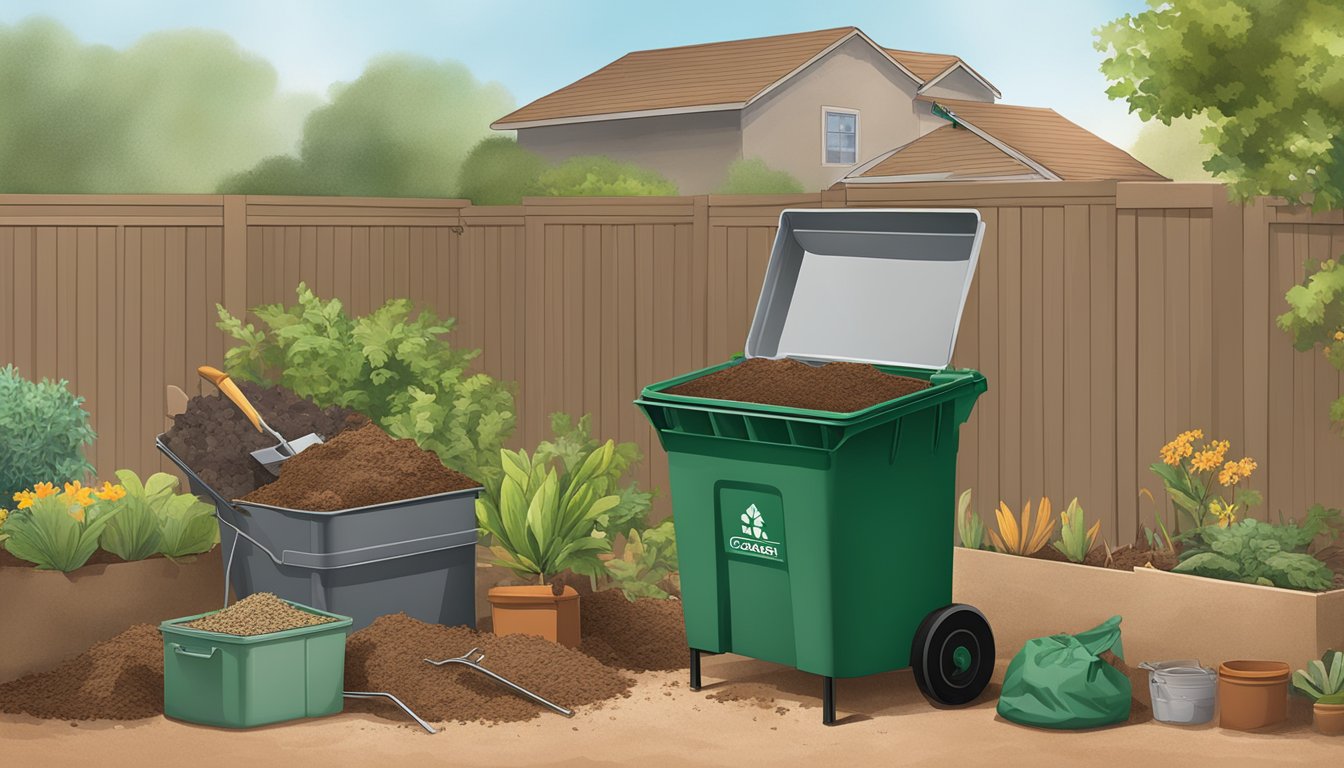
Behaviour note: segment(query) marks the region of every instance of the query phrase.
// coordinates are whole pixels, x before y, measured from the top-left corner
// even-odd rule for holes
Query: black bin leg
[[[691,691],[701,691],[701,653],[698,649],[690,648],[690,674],[689,687]]]
[[[836,720],[834,678],[826,675],[823,679],[823,724],[829,726],[835,724]]]

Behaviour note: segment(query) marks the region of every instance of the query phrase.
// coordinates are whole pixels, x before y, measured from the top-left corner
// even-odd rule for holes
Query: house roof
[[[577,81],[528,104],[494,122],[491,127],[505,130],[543,125],[668,114],[739,109],[758,99],[822,56],[853,37],[860,37],[891,60],[894,65],[920,86],[957,65],[966,66],[958,57],[881,48],[854,26],[750,39],[632,52]],[[968,67],[965,68],[992,90],[993,86]]]
[[[955,180],[1013,177],[1072,180],[1130,180],[1161,181],[1168,180],[1117,147],[1049,109],[922,96],[916,100],[940,107],[954,121],[857,168],[845,179],[846,183],[864,183],[942,179]]]

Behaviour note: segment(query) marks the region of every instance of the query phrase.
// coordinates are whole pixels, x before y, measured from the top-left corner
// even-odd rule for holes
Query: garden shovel
[[[278,440],[277,445],[251,452],[251,456],[273,474],[279,475],[281,465],[284,461],[313,446],[324,442],[322,437],[315,433],[310,433],[292,441],[285,438],[269,426],[252,405],[228,374],[209,366],[200,366],[197,374],[215,385],[223,395],[232,401],[259,432],[265,431]]]

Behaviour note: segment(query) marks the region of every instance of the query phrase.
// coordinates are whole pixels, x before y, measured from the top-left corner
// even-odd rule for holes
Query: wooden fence
[[[656,439],[631,401],[645,384],[721,360],[742,349],[780,211],[788,207],[899,206],[976,207],[988,230],[953,362],[985,371],[991,386],[963,431],[958,484],[973,487],[984,512],[1001,497],[1015,507],[1044,493],[1059,502],[1077,495],[1113,542],[1130,542],[1158,508],[1139,496],[1144,487],[1163,499],[1147,466],[1170,435],[1192,426],[1233,441],[1233,452],[1259,461],[1254,484],[1267,494],[1266,514],[1299,515],[1313,501],[1344,506],[1344,441],[1328,428],[1327,407],[1339,393],[1339,375],[1317,355],[1299,354],[1273,325],[1287,288],[1302,277],[1304,260],[1344,253],[1344,213],[1313,214],[1266,199],[1244,207],[1227,202],[1221,185],[1090,182],[899,184],[797,196],[526,200],[521,206],[479,207],[453,200],[183,196],[0,196],[0,364],[13,361],[26,376],[64,378],[86,400],[99,436],[90,456],[99,470],[168,468],[152,449],[152,436],[162,430],[165,384],[200,393],[194,366],[220,362],[227,341],[214,325],[216,302],[237,313],[257,304],[291,300],[300,279],[362,314],[391,297],[407,297],[459,320],[455,343],[482,349],[481,369],[518,384],[519,446],[545,438],[549,412],[593,413],[599,435],[639,442],[647,457],[640,480],[666,493],[666,464]]]

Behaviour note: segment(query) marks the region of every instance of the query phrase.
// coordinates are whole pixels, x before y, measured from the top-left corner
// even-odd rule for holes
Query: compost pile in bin
[[[421,448],[412,439],[394,439],[372,422],[355,429],[348,430],[323,444],[311,447],[284,462],[278,479],[242,497],[246,501],[291,509],[321,512],[335,511],[478,487],[479,483],[459,472],[444,466],[436,454]]]
[[[172,426],[163,437],[167,447],[224,499],[240,498],[276,478],[249,454],[253,451],[275,445],[275,439],[267,433],[258,432],[230,400],[217,393],[191,398],[184,413],[177,415]],[[265,387],[249,382],[237,381],[238,386],[271,427],[286,437],[296,437],[314,432],[329,440],[349,428],[367,424],[367,418],[352,410],[337,407],[321,408],[282,387]]]
[[[238,636],[252,636],[284,631],[334,622],[338,619],[319,615],[295,608],[271,593],[255,593],[221,610],[180,626],[205,631]]]
[[[44,719],[83,720],[103,719],[126,720],[146,718],[163,714],[163,644],[157,627],[149,624],[136,625],[45,672],[31,674],[0,685],[0,713],[25,714]]]
[[[931,385],[927,381],[886,373],[869,364],[834,362],[816,366],[790,359],[751,358],[737,364],[667,389],[668,394],[841,413],[854,412],[926,389]]]

